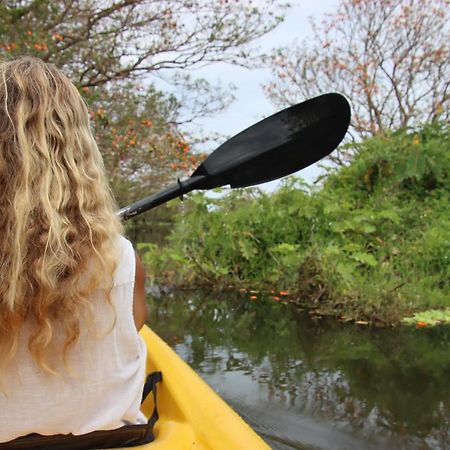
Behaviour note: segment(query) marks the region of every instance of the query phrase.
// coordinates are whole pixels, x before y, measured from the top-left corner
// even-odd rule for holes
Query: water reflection
[[[220,300],[210,295],[191,293],[151,300],[151,325],[204,379],[263,435],[273,448],[282,449],[438,449],[450,448],[448,425],[450,417],[450,391],[448,385],[450,370],[450,330],[445,328],[424,330],[379,330],[359,329],[352,325],[337,324],[328,320],[311,319],[307,314],[269,299],[248,300],[245,295],[225,296]]]

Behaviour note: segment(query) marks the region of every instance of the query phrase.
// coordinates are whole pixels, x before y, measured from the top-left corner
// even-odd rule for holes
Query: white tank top
[[[121,236],[118,240],[119,250],[119,264],[115,273],[111,299],[116,312],[116,324],[108,334],[114,319],[113,310],[99,294],[93,297],[95,327],[100,330],[101,335],[95,339],[87,329],[82,329],[79,342],[69,352],[70,375],[66,370],[61,376],[53,376],[42,372],[33,361],[27,347],[27,331],[23,333],[17,357],[2,377],[0,395],[0,442],[5,442],[32,433],[38,433],[42,435],[69,434],[79,435],[93,431],[115,429],[127,424],[146,423],[145,417],[139,410],[145,376],[146,356],[146,347],[136,330],[133,318],[133,295],[135,275],[135,256],[131,243]]]

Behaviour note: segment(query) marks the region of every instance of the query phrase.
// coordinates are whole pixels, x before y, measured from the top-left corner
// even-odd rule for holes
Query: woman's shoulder
[[[133,249],[133,245],[132,244],[124,235],[120,234],[119,233],[116,237],[116,244],[120,250],[125,251],[131,249],[129,248]]]
[[[127,283],[134,283],[135,275],[135,254],[134,249],[132,244],[126,237],[122,235],[118,235],[116,240],[117,250],[117,265],[114,277],[114,285],[117,285]]]

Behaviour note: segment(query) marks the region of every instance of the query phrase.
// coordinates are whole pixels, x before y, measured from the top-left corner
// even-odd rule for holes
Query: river
[[[373,329],[316,317],[267,296],[254,293],[251,300],[249,293],[229,294],[188,292],[167,294],[149,298],[150,309],[149,324],[223,398],[275,449],[384,449],[450,449],[449,421],[450,417],[450,327],[413,329]]]

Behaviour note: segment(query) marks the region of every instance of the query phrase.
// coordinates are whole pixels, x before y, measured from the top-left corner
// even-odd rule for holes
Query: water
[[[183,295],[172,294],[150,299],[150,326],[159,334],[275,449],[450,449],[450,434],[448,425],[450,417],[450,329],[369,329],[318,318],[267,297],[250,300],[248,294],[222,295],[191,292]]]

